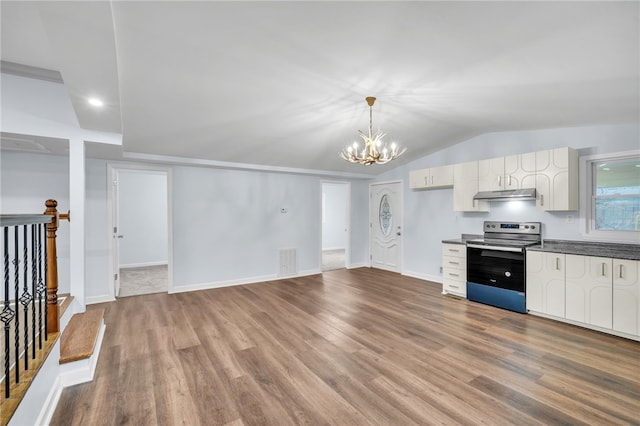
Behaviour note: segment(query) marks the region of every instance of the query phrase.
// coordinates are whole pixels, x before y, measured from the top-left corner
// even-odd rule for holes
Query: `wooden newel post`
[[[57,298],[58,284],[57,259],[56,244],[56,233],[58,226],[58,221],[57,200],[50,199],[45,202],[46,208],[44,214],[52,216],[52,221],[46,224],[47,263],[46,267],[47,291],[47,325],[49,333],[59,332],[59,323]]]

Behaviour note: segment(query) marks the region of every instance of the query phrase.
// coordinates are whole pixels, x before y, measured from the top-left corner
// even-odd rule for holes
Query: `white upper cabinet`
[[[536,152],[536,181],[535,185],[536,191],[536,205],[541,209],[547,211],[567,211],[578,210],[578,155],[577,151],[571,148],[561,148]]]
[[[411,171],[409,177],[409,187],[413,189],[432,188],[441,188],[453,186],[453,165],[448,165],[426,169]]]
[[[536,184],[536,153],[527,153],[518,155],[508,156],[504,158],[504,189],[512,189],[535,188]]]
[[[482,160],[478,161],[478,190],[483,191],[504,190],[504,182],[503,178],[504,174],[504,157]]]
[[[534,188],[536,184],[536,156],[534,152],[525,154],[515,155],[478,161],[478,171],[479,191],[487,191],[504,190],[528,188]]]
[[[478,192],[512,190],[536,188],[536,206],[543,211],[569,211],[578,210],[578,152],[571,148],[554,149],[469,162],[411,171],[409,175],[409,187],[413,189],[454,188],[454,211],[468,212],[481,211],[489,211],[489,202],[473,200],[473,196]]]
[[[478,211],[489,211],[489,203],[486,201],[474,200],[473,197],[478,191],[478,161],[455,164],[453,168],[453,183],[454,187],[453,192],[453,211],[469,212]]]

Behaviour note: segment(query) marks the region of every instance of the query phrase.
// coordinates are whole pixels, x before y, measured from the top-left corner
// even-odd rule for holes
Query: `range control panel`
[[[508,222],[488,221],[484,221],[484,233],[501,233],[524,234],[541,234],[541,222]]]

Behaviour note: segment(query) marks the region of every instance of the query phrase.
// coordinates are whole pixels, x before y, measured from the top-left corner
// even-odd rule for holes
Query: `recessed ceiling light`
[[[101,100],[97,98],[89,98],[88,101],[89,104],[96,107],[102,107],[104,104],[105,103]]]

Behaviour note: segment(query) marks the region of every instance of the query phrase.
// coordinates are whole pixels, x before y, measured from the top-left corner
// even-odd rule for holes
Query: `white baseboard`
[[[322,251],[337,250],[345,250],[345,247],[324,247],[323,246]]]
[[[146,262],[140,263],[120,264],[119,267],[120,269],[131,268],[146,267],[155,266],[168,265],[168,261],[164,260],[166,261],[162,261]]]
[[[99,296],[95,296],[87,297],[85,301],[86,305],[96,304],[101,303],[112,302],[116,300],[113,296],[109,295],[101,295]]]
[[[277,274],[244,278],[244,279],[224,281],[204,283],[194,284],[182,286],[175,286],[168,291],[170,294],[202,290],[218,288],[241,285],[253,284],[283,279],[288,279],[319,274],[322,272],[318,269],[316,270],[312,270],[302,271],[295,275],[283,276],[278,276]]]
[[[419,279],[433,282],[437,283],[442,284],[443,281],[442,276],[436,276],[417,272],[413,271],[405,271],[401,274],[403,275]]]
[[[363,262],[359,263],[352,263],[349,265],[345,267],[348,269],[353,269],[365,267],[369,267],[371,266],[367,263]]]

